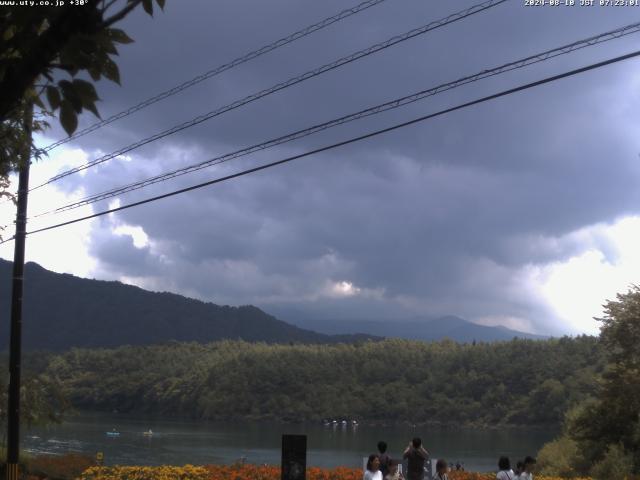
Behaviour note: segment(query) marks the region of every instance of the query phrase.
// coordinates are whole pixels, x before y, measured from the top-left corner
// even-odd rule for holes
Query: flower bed
[[[84,471],[79,478],[81,480],[211,480],[211,473],[207,468],[188,465],[182,467],[168,466],[153,467],[141,466],[135,466],[91,467]]]
[[[92,467],[83,472],[77,480],[280,480],[280,466],[262,466],[246,464],[229,466],[221,465],[196,466],[188,465],[181,467],[168,466],[156,467]],[[310,466],[307,470],[306,480],[361,480],[363,475],[362,470],[355,468],[340,467],[328,469]],[[461,471],[454,471],[449,473],[449,480],[495,480],[495,473],[480,473]],[[535,475],[535,480],[564,480],[559,477],[551,477]],[[574,480],[592,480],[583,478]]]
[[[221,465],[200,467],[189,465],[182,467],[163,466],[159,467],[92,467],[83,472],[78,480],[280,480],[280,466],[260,466],[247,464],[227,466]],[[340,467],[329,469],[310,467],[307,471],[307,480],[362,480],[362,471],[359,469]]]
[[[448,474],[450,480],[496,480],[496,473],[481,473],[461,471],[453,471]],[[563,478],[557,477],[541,476],[535,473],[534,476],[535,480],[564,480]],[[586,478],[575,478],[571,480],[590,480],[592,479]]]

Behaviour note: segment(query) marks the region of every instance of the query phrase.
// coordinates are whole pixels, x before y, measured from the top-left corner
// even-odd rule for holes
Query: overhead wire
[[[580,40],[517,60],[445,83],[362,110],[282,136],[209,159],[203,162],[191,165],[89,196],[49,211],[37,214],[33,218],[67,211],[104,200],[151,185],[229,161],[262,150],[286,143],[343,124],[400,107],[476,81],[545,61],[558,56],[568,54],[577,50],[606,42],[628,35],[640,32],[640,22],[638,22]]]
[[[141,140],[82,165],[68,170],[53,177],[38,186],[31,188],[30,192],[70,175],[74,174],[122,155],[147,144],[194,126],[271,94],[327,72],[392,46],[441,27],[450,24],[504,3],[509,0],[488,0],[452,14],[444,18],[393,37],[383,42],[379,43],[297,76],[256,93],[250,95],[188,121]]]
[[[129,108],[76,132],[70,136],[55,142],[43,148],[45,152],[76,139],[132,114],[164,99],[170,97],[217,75],[302,38],[351,16],[381,3],[387,0],[367,0],[361,3],[306,27],[266,45],[199,75],[193,78],[143,101]]]
[[[30,231],[27,235],[38,233],[62,227],[156,201],[250,174],[299,159],[357,142],[437,117],[449,113],[522,91],[565,78],[640,56],[640,49],[633,52],[545,78],[509,89],[433,113],[349,139],[269,163],[248,169],[229,175],[153,197],[71,220]],[[2,244],[15,239],[11,238],[0,242]]]

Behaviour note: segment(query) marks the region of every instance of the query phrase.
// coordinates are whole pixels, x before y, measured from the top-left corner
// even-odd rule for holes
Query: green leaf
[[[153,1],[151,0],[142,0],[142,4],[143,8],[145,11],[147,13],[151,16],[153,16]]]
[[[120,29],[113,28],[107,30],[107,34],[111,39],[113,41],[117,43],[124,44],[134,43],[134,40],[129,37],[124,31]]]
[[[60,111],[60,121],[62,126],[68,135],[71,136],[76,129],[78,124],[77,115],[72,104],[65,99],[61,102]]]
[[[100,69],[92,65],[87,68],[87,70],[89,74],[94,81],[99,81],[101,77]]]
[[[102,65],[102,74],[108,79],[120,85],[120,79],[119,70],[116,64],[110,58],[106,58]]]
[[[73,87],[84,103],[85,100],[94,101],[98,100],[98,96],[96,92],[95,88],[93,84],[87,81],[78,79],[74,79],[72,83]]]
[[[85,68],[91,61],[91,53],[97,49],[95,39],[91,38],[80,38],[80,36],[74,36],[71,40],[60,52],[60,63],[64,65],[68,65],[81,68]]]
[[[83,103],[81,98],[77,91],[72,83],[66,80],[62,80],[57,83],[61,89],[63,96],[63,98],[71,104],[77,113],[81,113]]]
[[[113,55],[117,55],[118,53],[116,48],[110,35],[108,31],[101,31],[92,36],[95,43],[95,47],[90,49],[89,52],[99,51]]]
[[[16,31],[16,26],[14,25],[10,25],[4,30],[2,38],[5,42],[8,41],[15,35]]]
[[[58,88],[51,85],[46,87],[46,94],[48,102],[52,110],[56,110],[60,106],[61,100],[60,94]]]
[[[161,9],[164,10],[165,2],[165,0],[156,0],[156,2]]]
[[[87,81],[76,79],[73,82],[74,89],[80,98],[82,102],[82,106],[92,112],[96,117],[101,118],[97,109],[95,105],[95,101],[99,99],[95,89],[94,85]]]
[[[83,102],[84,109],[85,108],[93,113],[97,118],[101,119],[101,117],[96,107],[94,102],[85,102],[84,104]]]

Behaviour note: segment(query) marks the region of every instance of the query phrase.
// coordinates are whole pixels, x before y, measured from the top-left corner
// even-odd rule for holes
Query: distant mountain
[[[26,349],[64,350],[73,347],[107,347],[164,343],[170,341],[186,341],[209,342],[222,339],[238,339],[276,343],[298,342],[303,343],[325,343],[350,342],[376,338],[370,335],[330,335],[317,333],[283,322],[254,306],[220,306],[170,293],[155,293],[117,282],[92,280],[49,271],[34,263],[27,263],[25,267],[25,282],[23,316],[23,344]],[[0,259],[0,351],[8,348],[12,262]]]
[[[492,327],[479,325],[455,316],[446,316],[438,318],[418,318],[394,320],[356,320],[338,319],[330,320],[294,318],[286,316],[287,321],[301,327],[327,334],[340,334],[363,333],[384,337],[394,337],[408,339],[428,341],[440,340],[446,338],[460,342],[485,342],[510,340],[515,337],[529,339],[543,339],[548,337],[511,330],[505,327],[499,326]]]

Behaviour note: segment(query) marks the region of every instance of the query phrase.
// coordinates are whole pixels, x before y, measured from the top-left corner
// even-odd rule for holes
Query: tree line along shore
[[[398,423],[489,426],[520,425],[559,425],[566,411],[592,393],[606,364],[603,351],[596,337],[582,336],[535,341],[515,339],[507,342],[464,344],[447,341],[427,343],[393,339],[355,344],[320,345],[251,343],[240,341],[224,341],[207,344],[173,342],[154,346],[127,346],[111,349],[73,349],[63,353],[30,355],[25,362],[31,373],[26,375],[26,382],[37,382],[41,396],[48,395],[54,410],[62,410],[66,401],[76,409],[158,414],[216,420],[269,419],[289,422],[352,419],[362,423]],[[32,404],[47,404],[41,399],[32,398]]]

